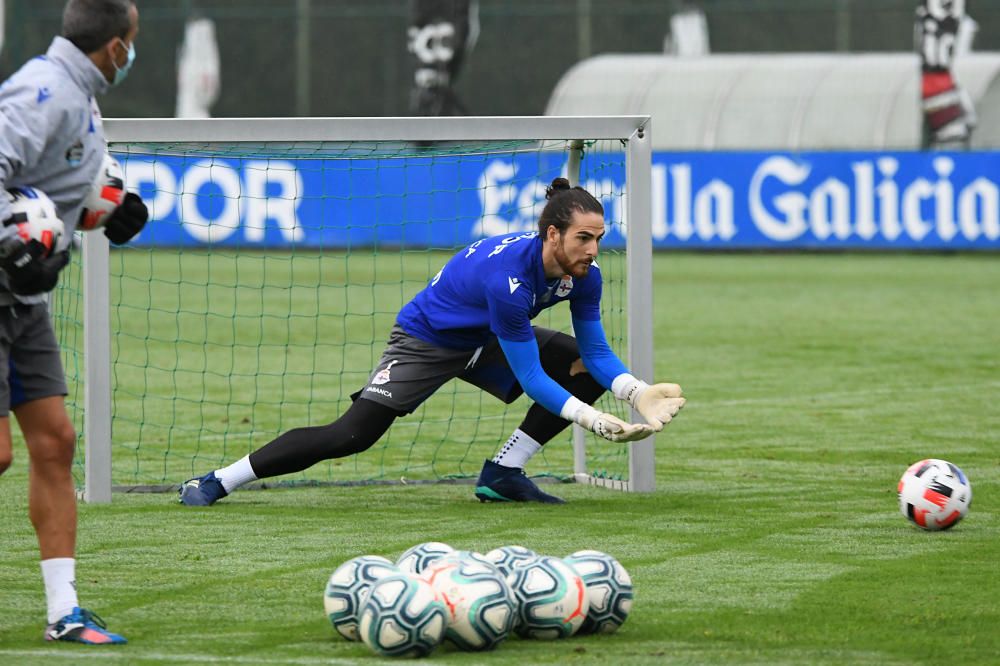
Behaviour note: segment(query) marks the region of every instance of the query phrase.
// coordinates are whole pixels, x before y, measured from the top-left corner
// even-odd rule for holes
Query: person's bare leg
[[[76,493],[72,473],[76,435],[61,395],[29,401],[20,405],[13,410],[26,442],[29,453],[29,514],[39,542],[48,608],[48,625],[45,635],[46,639],[92,644],[126,643],[123,637],[106,631],[104,622],[89,611],[80,609],[76,591],[75,548],[77,525]]]
[[[9,416],[4,416],[0,418],[0,476],[11,466],[13,460],[12,441]]]
[[[76,494],[71,471],[76,435],[65,408],[63,396],[54,396],[31,401],[15,408],[14,412],[26,442],[30,458],[29,475],[29,515],[37,535],[42,560],[74,557],[77,519]]]

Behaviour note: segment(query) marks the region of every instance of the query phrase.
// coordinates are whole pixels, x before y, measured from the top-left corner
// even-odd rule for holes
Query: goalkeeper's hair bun
[[[553,226],[557,228],[562,235],[572,223],[572,217],[575,212],[604,214],[603,206],[597,199],[580,186],[571,186],[569,180],[560,176],[554,179],[546,189],[546,196],[547,202],[538,221],[539,234],[542,238],[546,237],[548,227]]]
[[[550,200],[560,192],[572,190],[572,188],[568,179],[561,177],[556,177],[546,189],[546,199]]]

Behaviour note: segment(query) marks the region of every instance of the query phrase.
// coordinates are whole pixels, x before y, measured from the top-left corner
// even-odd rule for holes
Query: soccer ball
[[[440,542],[431,541],[419,544],[408,549],[397,559],[396,565],[403,573],[420,574],[431,562],[456,551],[450,545]]]
[[[460,550],[455,550],[434,560],[424,569],[425,573],[436,563],[445,558],[452,558],[477,562],[485,566],[496,569],[495,565],[487,559],[485,555],[476,551]]]
[[[359,640],[358,627],[361,606],[370,588],[382,578],[399,572],[398,568],[389,560],[383,557],[369,555],[356,557],[341,564],[331,575],[325,589],[324,598],[324,607],[328,618],[337,632],[347,639],[353,641]]]
[[[50,253],[58,244],[65,231],[63,222],[58,217],[55,206],[51,199],[39,189],[31,187],[17,187],[6,190],[11,210],[10,224],[16,226],[16,233],[25,243],[33,239],[42,243]]]
[[[428,582],[414,575],[398,573],[380,579],[371,589],[361,608],[359,632],[363,642],[380,655],[391,656],[421,657],[429,654],[444,638],[447,622],[447,612],[445,606]]]
[[[972,498],[971,485],[962,470],[950,462],[937,459],[925,459],[911,465],[904,473],[898,484],[898,493],[901,513],[912,522],[923,529],[933,531],[949,529],[958,523],[967,514]]]
[[[506,638],[511,630],[515,615],[515,602],[513,594],[504,577],[498,569],[484,560],[455,553],[436,560],[423,572],[423,578],[429,582],[448,609],[448,622],[446,637],[461,649],[473,651],[491,650]]]
[[[572,566],[557,557],[541,556],[521,566],[515,568],[508,577],[508,582],[518,603],[518,619],[515,630],[522,638],[553,639],[569,637],[580,629],[590,608],[583,579]]]
[[[108,153],[105,153],[104,159],[97,177],[91,186],[84,203],[84,207],[77,227],[84,231],[90,231],[104,226],[110,216],[122,202],[125,194],[124,173],[118,161]]]
[[[593,550],[581,550],[573,553],[565,559],[580,575],[585,583],[589,605],[587,615],[580,629],[580,634],[599,633],[613,633],[625,622],[631,610],[633,595],[633,588],[630,576],[623,566],[613,557],[602,552]]]
[[[485,554],[486,559],[496,566],[505,577],[509,575],[515,567],[528,562],[537,557],[537,553],[529,549],[519,545],[510,545],[494,549]]]

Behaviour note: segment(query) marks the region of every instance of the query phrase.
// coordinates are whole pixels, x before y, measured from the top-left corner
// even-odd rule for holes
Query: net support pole
[[[87,503],[110,503],[112,495],[111,460],[111,366],[109,242],[101,232],[83,233],[84,369],[85,375],[84,388],[85,480],[83,498]]]
[[[311,79],[310,36],[311,0],[297,0],[296,7],[296,18],[295,59],[296,63],[295,82],[295,107],[297,116],[302,117],[309,115],[311,95],[310,77]]]
[[[647,121],[630,136],[626,145],[626,169],[627,273],[628,361],[631,372],[639,378],[649,382],[654,382],[652,241],[651,220],[652,209],[651,174],[651,121]],[[630,444],[629,467],[630,490],[634,492],[650,492],[655,490],[655,436]],[[642,416],[632,409],[632,422],[643,422]]]
[[[587,475],[586,452],[586,441],[587,431],[578,424],[574,424],[572,428],[573,462],[575,475]],[[580,173],[584,144],[583,140],[578,139],[570,141],[566,174],[571,186],[576,186],[580,184]]]

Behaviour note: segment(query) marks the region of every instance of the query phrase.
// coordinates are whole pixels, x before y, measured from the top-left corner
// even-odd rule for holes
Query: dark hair
[[[129,15],[129,8],[135,4],[134,0],[69,0],[64,8],[62,20],[62,36],[71,42],[84,53],[89,54],[99,49],[114,37],[125,38],[131,26]]]
[[[579,186],[571,186],[566,178],[559,177],[554,179],[546,189],[546,196],[547,202],[538,221],[538,228],[541,239],[546,237],[548,227],[555,226],[562,235],[570,225],[573,212],[604,214],[603,206],[594,196]]]

